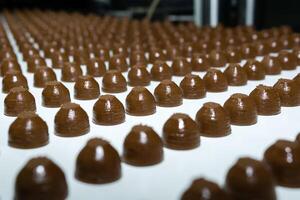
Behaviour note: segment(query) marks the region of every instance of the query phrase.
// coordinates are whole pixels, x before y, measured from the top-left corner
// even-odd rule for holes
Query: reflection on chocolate
[[[231,63],[239,63],[241,61],[242,57],[241,53],[239,49],[235,47],[228,47],[226,50],[226,57],[228,62]]]
[[[68,63],[64,63],[64,65],[62,69],[61,70],[61,80],[65,82],[75,82],[79,76],[81,76],[83,73],[81,67],[76,63],[66,62]]]
[[[194,53],[191,60],[192,70],[195,71],[206,71],[210,66],[209,60],[207,56],[204,54]]]
[[[32,56],[34,57],[30,57],[27,61],[27,71],[33,73],[37,70],[35,69],[37,69],[42,66],[46,66],[46,63],[44,59],[39,56]]]
[[[208,69],[207,72],[203,78],[203,80],[205,84],[205,86],[208,92],[221,92],[226,91],[228,87],[228,83],[226,77],[220,70],[214,69]]]
[[[134,87],[135,86],[146,86],[150,84],[151,80],[151,75],[147,70],[146,66],[142,64],[139,64],[134,66],[129,70],[128,75],[128,83],[129,85]]]
[[[168,66],[166,62],[160,60],[156,60],[158,61],[155,61],[151,69],[151,76],[153,81],[161,81],[167,79],[171,79],[172,77],[172,69]]]
[[[110,143],[100,138],[91,138],[87,143],[84,148],[80,152],[76,161],[76,166],[75,177],[80,181],[93,184],[103,184],[113,182],[117,180],[121,177],[121,161],[120,157],[118,153]]]
[[[92,76],[95,77],[101,77],[105,74],[106,70],[106,67],[104,61],[98,58],[90,58],[87,63],[87,74]]]
[[[281,78],[275,83],[273,87],[278,93],[280,97],[281,105],[282,106],[288,106],[286,107],[292,106],[296,106],[300,105],[300,85],[297,84],[296,81],[288,79],[283,79]]]
[[[257,114],[256,105],[253,99],[247,95],[239,93],[234,93],[236,94],[231,95],[229,99],[224,103],[224,108],[230,116],[230,120],[231,124],[236,125],[251,125],[256,123],[257,121]]]
[[[275,115],[280,113],[281,107],[280,97],[277,91],[271,87],[262,85],[260,84],[251,92],[249,96],[255,101],[257,109],[258,114],[261,115]]]
[[[212,50],[209,55],[209,60],[212,67],[221,67],[225,66],[226,62],[227,62],[225,53],[223,51],[217,50]]]
[[[2,82],[2,92],[4,93],[8,93],[11,89],[15,87],[19,87],[21,86],[25,88],[28,88],[28,85],[27,80],[23,74],[19,71],[12,70],[8,72],[7,72],[5,76],[3,77]]]
[[[167,107],[173,107],[181,105],[182,103],[183,94],[181,88],[176,85],[177,84],[170,80],[164,80],[155,88],[154,93],[155,98],[158,106]]]
[[[229,200],[231,199],[229,196],[220,186],[213,182],[203,178],[201,178],[194,180],[192,183],[183,194],[181,198],[181,200]]]
[[[39,68],[38,67],[35,71],[34,76],[34,86],[36,87],[43,88],[45,87],[47,82],[52,81],[57,81],[55,72],[51,68],[44,66]]]
[[[123,159],[127,164],[137,166],[145,166],[154,165],[160,163],[163,159],[163,142],[159,136],[151,127],[143,125],[135,125],[131,130],[124,140],[123,149]]]
[[[183,93],[183,97],[187,99],[199,99],[205,97],[206,93],[206,89],[203,80],[197,75],[191,74],[187,74],[182,80],[180,83],[180,88],[181,88]]]
[[[141,51],[133,51],[132,53],[131,51],[130,58],[130,65],[135,66],[133,65],[140,64],[145,64],[146,66],[147,62],[145,55],[145,52]]]
[[[42,199],[46,199],[51,200],[55,199],[60,200],[66,199],[68,195],[68,188],[65,176],[63,171],[52,161],[45,157],[37,157],[28,161],[18,174],[16,179],[15,186],[15,194],[14,199],[18,200],[27,199],[35,200]]]
[[[247,74],[248,80],[263,80],[265,77],[265,73],[266,75],[265,69],[261,62],[258,61],[253,59],[249,59],[245,64],[243,67]]]
[[[177,57],[173,60],[172,65],[172,69],[173,75],[178,76],[185,76],[187,74],[192,72],[192,70],[191,63],[187,61],[188,60],[184,57]]]
[[[208,137],[220,137],[225,136],[231,133],[230,121],[230,117],[226,111],[220,104],[212,102],[208,102],[203,104],[203,105],[198,111],[196,115],[196,122],[198,123],[200,130],[200,135],[202,135]]]
[[[272,56],[268,55],[267,55],[262,59],[261,63],[263,66],[265,70],[266,75],[276,75],[281,73],[281,66],[280,62],[279,62],[277,57]]]
[[[255,50],[256,50],[253,45],[252,45],[248,43],[244,43],[246,44],[242,44],[240,48],[241,55],[243,59],[246,59],[255,58],[256,54]]]
[[[109,61],[109,70],[121,70],[119,71],[124,72],[128,70],[128,65],[126,61],[126,57],[122,54],[119,54],[112,56]]]
[[[180,150],[184,150],[193,149],[199,146],[200,144],[200,140],[199,129],[197,123],[191,118],[187,115],[182,113],[175,113],[166,121],[163,127],[163,140],[166,147],[171,149]]]
[[[300,146],[298,143],[285,140],[278,140],[265,151],[264,156],[264,160],[270,167],[277,184],[281,186],[299,188],[300,186]]]
[[[85,76],[79,76],[74,85],[74,95],[76,99],[85,100],[97,99],[100,94],[100,90],[98,82],[91,76],[87,75]]]
[[[150,49],[149,54],[149,62],[152,63],[156,62],[157,60],[166,61],[166,56],[161,49],[154,48],[156,49]]]
[[[129,115],[142,116],[150,115],[155,113],[156,111],[156,104],[154,96],[144,87],[136,86],[138,87],[134,87],[127,96],[126,99],[126,111]]]
[[[97,44],[96,47],[96,57],[100,57],[99,58],[106,61],[109,60],[109,50],[105,47],[99,44]]]
[[[244,69],[239,65],[241,64],[235,63],[229,63],[229,64],[226,69],[225,68],[224,74],[226,77],[228,84],[228,85],[233,86],[239,86],[246,85],[247,83],[248,77],[247,79],[247,74]]]
[[[90,129],[89,120],[87,113],[81,108],[79,104],[71,103],[64,103],[61,107],[59,111],[56,113],[54,123],[55,121],[55,134],[62,137],[73,137],[83,135],[89,132]]]
[[[267,44],[270,48],[270,52],[272,52],[272,53],[280,51],[282,48],[282,47],[279,41],[277,41],[277,38],[273,38],[275,37],[267,39]]]
[[[55,81],[50,81],[52,82],[47,82],[45,87],[42,92],[42,104],[43,106],[52,108],[55,107],[59,107],[63,104],[69,102],[70,102],[70,95],[69,91],[61,82]]]
[[[1,64],[1,76],[5,76],[7,72],[12,71],[10,70],[20,71],[22,73],[21,67],[20,66],[18,62],[16,61],[18,60],[10,59],[5,59],[3,60],[2,60],[0,64]]]
[[[118,93],[123,92],[127,90],[127,83],[125,78],[120,71],[116,70],[108,70],[104,75],[102,81],[102,90],[105,92],[114,93]]]
[[[93,107],[93,121],[95,124],[106,125],[116,125],[124,122],[125,120],[125,110],[123,105],[115,96],[111,95],[101,95]]]
[[[54,51],[56,52],[51,53],[51,57],[52,65],[53,68],[63,68],[65,62],[69,62],[69,59],[67,55],[62,53],[58,51]]]
[[[283,70],[292,70],[296,69],[297,65],[297,57],[292,53],[286,50],[282,50],[284,51],[280,51],[278,55],[278,61],[280,64]]]
[[[264,163],[254,159],[245,157],[239,159],[229,170],[226,177],[226,182],[225,187],[228,192],[233,198],[239,200],[252,200],[256,199],[265,200],[276,200],[275,186],[271,171]]]
[[[34,96],[25,88],[23,87],[15,87],[10,90],[9,94],[5,97],[4,102],[4,114],[8,116],[16,116],[22,112],[25,111],[36,111],[36,107],[35,100]]]
[[[8,142],[10,146],[17,148],[27,149],[40,147],[48,144],[49,136],[48,131],[48,127],[45,121],[40,118],[35,112],[29,111],[25,111],[21,113],[20,113],[14,122],[10,125],[8,133],[9,133],[9,137]]]

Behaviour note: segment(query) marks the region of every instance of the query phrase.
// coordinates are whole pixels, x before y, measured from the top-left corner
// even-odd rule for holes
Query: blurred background
[[[49,1],[41,0],[0,0],[0,5],[2,9],[7,8],[34,8],[58,10],[78,11],[84,13],[92,12],[101,15],[126,16],[138,19],[147,16],[154,20],[160,20],[167,19],[175,22],[190,21],[194,21],[199,25],[215,25],[221,23],[226,26],[247,25],[253,25],[258,29],[269,28],[273,26],[290,25],[294,31],[300,31],[300,0],[235,0],[53,0]]]

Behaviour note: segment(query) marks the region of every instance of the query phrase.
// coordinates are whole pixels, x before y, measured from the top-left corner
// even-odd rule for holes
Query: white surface
[[[126,122],[116,126],[99,126],[92,123],[92,108],[95,101],[77,101],[72,97],[72,101],[80,104],[90,116],[91,132],[83,136],[71,138],[62,138],[54,135],[54,117],[58,109],[41,107],[41,95],[42,89],[33,88],[33,75],[26,72],[26,64],[21,62],[24,73],[29,83],[30,91],[35,97],[37,105],[37,113],[49,124],[50,142],[46,147],[28,150],[17,149],[7,146],[9,126],[15,118],[3,116],[3,102],[5,95],[0,93],[1,110],[0,127],[1,132],[0,137],[0,198],[4,200],[12,199],[14,194],[14,184],[16,175],[28,160],[33,157],[44,155],[50,158],[64,170],[69,188],[69,194],[68,199],[80,200],[85,199],[121,199],[140,200],[161,199],[168,200],[179,199],[182,193],[190,184],[192,180],[198,177],[205,177],[222,185],[227,171],[240,156],[250,156],[254,158],[261,159],[265,149],[279,138],[294,140],[300,129],[300,107],[283,108],[280,115],[267,117],[259,116],[257,125],[241,127],[232,125],[232,134],[222,138],[201,138],[201,145],[197,149],[186,151],[179,151],[164,149],[164,159],[162,163],[149,167],[135,167],[122,163],[122,176],[119,181],[104,185],[92,185],[79,182],[74,177],[75,161],[78,154],[89,138],[96,137],[101,137],[111,142],[121,155],[123,141],[132,126],[141,123],[151,126],[161,135],[162,126],[169,116],[175,112],[182,112],[187,113],[193,118],[204,102],[213,101],[223,104],[230,95],[236,92],[248,94],[260,83],[272,85],[281,77],[288,78],[293,78],[300,70],[288,71],[283,71],[281,75],[273,76],[268,76],[262,81],[249,81],[247,86],[237,87],[229,87],[228,92],[218,93],[207,93],[206,98],[197,100],[184,100],[183,105],[173,108],[165,108],[157,107],[157,112],[153,115],[145,117],[133,117],[126,114]],[[300,198],[300,189],[291,189],[276,187],[278,199],[283,200],[295,200]],[[128,91],[117,95],[124,105],[126,96],[132,88],[128,86]],[[73,83],[64,83],[69,89],[73,96]],[[152,92],[158,83],[152,82],[148,89]],[[174,81],[179,84],[181,77],[174,77]],[[60,72],[56,70],[57,76],[60,80]],[[97,79],[101,86],[101,78],[97,78]],[[204,73],[196,73],[203,77]],[[19,61],[21,61],[20,55],[18,54]],[[0,83],[2,89],[2,77]]]

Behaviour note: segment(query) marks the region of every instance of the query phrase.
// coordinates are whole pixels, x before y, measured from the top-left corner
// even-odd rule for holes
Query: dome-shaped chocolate
[[[171,79],[172,77],[172,69],[168,66],[166,62],[160,60],[156,60],[158,61],[155,61],[151,69],[151,76],[153,81],[161,81],[167,79]]]
[[[283,70],[292,70],[296,69],[297,65],[297,57],[291,52],[284,50],[282,51],[280,51],[278,55],[278,61],[280,64]]]
[[[240,49],[239,49],[235,47],[228,47],[226,50],[226,57],[228,62],[231,63],[239,63],[241,61],[242,57]]]
[[[64,65],[62,69],[61,70],[61,80],[65,82],[75,82],[79,76],[81,76],[83,73],[81,68],[79,64],[75,63],[67,62],[68,63],[64,63]]]
[[[120,71],[116,70],[108,70],[104,75],[102,81],[102,90],[105,92],[114,93],[118,93],[123,92],[127,90],[127,84],[126,80]]]
[[[56,75],[53,69],[52,69],[48,67],[44,66],[36,69],[34,75],[34,86],[36,87],[43,88],[45,87],[47,82],[54,81],[56,81]]]
[[[26,78],[20,71],[12,70],[10,72],[9,70],[3,78],[2,81],[2,92],[4,93],[8,93],[11,89],[15,87],[19,87],[21,86],[25,88],[28,88],[28,83]]]
[[[33,56],[32,58],[31,56],[27,62],[27,71],[31,73],[34,73],[36,70],[37,69],[43,66],[46,66],[46,63],[44,59],[39,56]]]
[[[65,54],[58,51],[56,51],[54,52],[50,55],[52,63],[52,67],[55,68],[59,69],[62,68],[63,68],[65,62],[69,62],[69,60],[68,55]]]
[[[209,68],[210,68],[209,58],[204,54],[194,53],[191,60],[192,70],[195,71],[205,71]]]
[[[183,93],[183,97],[187,99],[198,99],[202,98],[206,96],[206,90],[204,82],[198,75],[191,74],[187,74],[182,80],[180,83],[180,88],[181,88]]]
[[[126,57],[122,54],[119,54],[112,56],[109,61],[109,70],[118,70],[122,72],[124,72],[128,70],[128,65],[126,61]]]
[[[176,85],[177,84],[170,80],[164,80],[155,88],[154,93],[155,98],[158,106],[167,107],[173,107],[181,105],[182,103],[183,94],[181,88]]]
[[[235,63],[229,63],[229,64],[226,69],[225,68],[224,74],[226,77],[228,84],[228,85],[233,86],[239,86],[246,85],[248,80],[246,71],[239,65],[241,64]]]
[[[225,65],[227,61],[226,56],[224,52],[220,50],[212,50],[209,55],[209,60],[212,67],[221,67],[225,66]]]
[[[296,106],[300,105],[300,87],[297,83],[296,81],[288,79],[283,79],[281,78],[275,83],[273,87],[278,93],[280,97],[281,102],[281,106],[288,106],[286,107],[292,106]]]
[[[190,61],[189,63],[185,57],[177,57],[173,60],[172,64],[171,68],[172,68],[173,75],[178,76],[185,76],[187,74],[192,72],[192,67]]]
[[[209,92],[221,92],[226,91],[228,87],[228,83],[226,77],[220,70],[214,69],[210,68],[212,69],[209,69],[203,78],[203,80],[205,84],[206,90]]]
[[[253,59],[249,59],[245,64],[243,67],[247,74],[248,80],[261,80],[265,79],[265,69],[261,62],[257,61]]]
[[[97,99],[100,94],[100,90],[98,82],[91,76],[87,75],[85,76],[79,76],[74,85],[74,95],[76,99],[85,100]]]
[[[130,69],[128,73],[128,83],[129,85],[134,87],[135,86],[146,86],[150,84],[151,80],[151,75],[147,70],[146,66],[142,64],[137,64]]]
[[[5,76],[7,72],[11,71],[12,70],[18,71],[22,73],[21,67],[17,61],[16,59],[5,59],[1,61],[0,66],[1,66],[0,68],[1,76]]]
[[[98,58],[90,58],[87,62],[87,74],[92,76],[95,77],[101,77],[105,74],[106,70],[106,67],[104,61]]]
[[[70,102],[70,95],[69,91],[61,82],[55,81],[49,81],[51,82],[47,82],[45,87],[42,92],[42,105],[46,107],[59,107],[63,104],[69,102]]]
[[[276,75],[281,73],[282,68],[280,62],[279,62],[277,57],[272,56],[268,55],[267,55],[262,59],[261,63],[264,67],[266,74],[267,75]]]

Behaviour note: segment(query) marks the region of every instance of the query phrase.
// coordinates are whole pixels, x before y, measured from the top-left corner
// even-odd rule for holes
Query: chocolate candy
[[[133,66],[137,64],[145,64],[145,65],[147,64],[147,60],[145,56],[145,52],[144,52],[140,50],[138,52],[137,50],[132,52],[131,51],[130,58],[130,64]]]
[[[228,83],[226,77],[220,70],[214,69],[208,69],[208,70],[204,77],[203,76],[203,80],[205,84],[206,90],[209,92],[221,92],[226,91],[228,87]]]
[[[256,123],[257,121],[257,113],[255,101],[250,97],[247,95],[239,93],[234,93],[236,94],[231,95],[229,99],[224,103],[224,108],[227,112],[229,115],[230,119],[230,123],[234,125],[251,125]]]
[[[56,52],[51,53],[50,58],[51,56],[52,66],[53,68],[57,68],[58,69],[63,68],[65,62],[69,62],[69,59],[67,55],[58,51],[54,51]]]
[[[241,200],[252,200],[257,199],[272,200],[276,200],[275,186],[271,171],[264,163],[254,159],[246,157],[239,159],[229,170],[226,177],[226,183],[225,187],[228,192],[234,199]]]
[[[223,51],[217,50],[212,50],[209,55],[209,60],[212,67],[221,67],[225,66],[226,62],[227,62],[225,53]]]
[[[83,73],[81,67],[76,63],[66,62],[61,70],[61,80],[65,82],[75,82],[79,76],[81,76]]]
[[[247,61],[243,67],[247,74],[248,80],[263,80],[265,77],[265,69],[263,65],[259,61],[252,59],[248,60]]]
[[[46,63],[44,59],[39,56],[32,56],[34,57],[30,57],[27,62],[27,71],[30,73],[34,73],[36,70],[37,69],[42,66],[46,66]]]
[[[129,115],[142,116],[150,115],[155,113],[156,111],[156,104],[154,96],[144,87],[138,86],[139,87],[134,87],[127,96],[126,99],[126,111]]]
[[[199,178],[199,179],[194,180],[190,186],[186,190],[183,194],[181,198],[181,200],[229,200],[231,199],[229,196],[220,186],[213,182],[203,178]]]
[[[152,63],[156,62],[157,60],[166,61],[166,56],[161,49],[156,48],[152,48],[151,50],[150,48],[149,55],[149,62]]]
[[[187,74],[182,80],[180,83],[180,88],[181,88],[183,93],[183,97],[187,99],[198,99],[202,98],[206,96],[206,89],[203,80],[197,75],[191,74]]]
[[[228,47],[226,50],[226,57],[228,62],[231,63],[239,63],[241,61],[242,57],[240,50],[235,47]]]
[[[18,148],[26,149],[33,148],[41,147],[42,146],[47,145],[49,140],[48,127],[45,121],[40,118],[35,112],[29,111],[25,111],[21,113],[20,113],[16,119],[10,126],[8,131],[9,135],[8,144],[13,147]]]
[[[194,53],[191,60],[192,70],[195,71],[206,71],[209,67],[210,69],[210,65],[208,57],[204,54]]]
[[[155,131],[151,127],[143,125],[135,125],[131,130],[124,140],[123,149],[123,161],[130,165],[139,166],[145,166],[154,165],[160,163],[163,159],[163,143],[161,139]]]
[[[56,81],[56,75],[53,69],[52,69],[48,67],[44,66],[36,69],[34,75],[34,86],[36,87],[43,88],[45,87],[47,82],[54,81]]]
[[[60,107],[61,105],[65,103],[70,102],[70,95],[69,91],[61,82],[55,81],[49,81],[51,82],[47,82],[45,87],[42,92],[42,104],[43,106],[52,108],[56,107]]]
[[[225,68],[224,74],[226,77],[228,84],[228,85],[233,86],[239,86],[246,85],[248,80],[246,71],[239,65],[241,64],[235,63],[229,63],[229,64],[226,69]]]
[[[135,86],[147,86],[150,84],[151,80],[151,75],[147,70],[146,66],[142,64],[139,64],[134,66],[129,70],[128,75],[128,83],[129,85],[134,87]]]
[[[281,105],[282,106],[288,106],[286,107],[292,106],[296,106],[300,105],[300,87],[296,82],[296,81],[288,79],[283,79],[281,78],[275,83],[273,87],[278,93],[280,97]]]
[[[271,87],[262,85],[260,84],[251,92],[249,96],[255,101],[257,109],[258,114],[261,115],[275,115],[280,113],[281,108],[281,104],[280,97],[277,91]]]
[[[83,135],[89,132],[90,129],[89,120],[87,113],[81,108],[79,104],[71,103],[63,103],[59,111],[56,113],[54,122],[55,124],[55,134],[62,137],[73,137]]]
[[[161,81],[167,79],[171,79],[172,77],[172,70],[165,62],[160,60],[156,60],[153,65],[151,69],[151,76],[153,81]]]
[[[102,81],[102,90],[105,92],[114,93],[118,93],[123,92],[127,90],[127,84],[126,80],[120,71],[116,70],[108,70],[104,75]]]
[[[207,137],[220,137],[228,135],[231,133],[230,121],[230,117],[226,111],[220,104],[212,102],[208,102],[203,104],[203,105],[198,111],[196,115],[196,122],[198,123],[200,130],[200,134]]]
[[[177,84],[170,80],[164,80],[155,88],[154,93],[157,105],[163,107],[173,107],[181,105],[182,103],[183,94],[181,88],[176,85]]]
[[[22,73],[21,67],[20,66],[16,59],[5,59],[1,61],[1,76],[5,76],[7,72],[12,71],[10,70],[20,71]]]
[[[297,65],[297,57],[292,53],[285,50],[281,51],[280,51],[278,55],[278,61],[280,64],[283,70],[292,70],[296,69]]]
[[[200,144],[200,137],[199,128],[196,122],[191,118],[187,115],[182,113],[175,113],[166,121],[163,127],[163,140],[166,147],[171,149],[180,150],[184,150],[193,149],[199,146]]]
[[[291,187],[300,188],[300,170],[299,172],[300,164],[300,147],[298,143],[285,140],[278,140],[265,151],[264,156],[264,160],[270,167],[277,184],[281,186],[287,187]]]
[[[256,50],[252,44],[246,43],[244,44],[242,44],[240,48],[240,50],[242,58],[246,59],[255,58],[255,57],[257,53],[254,51]]]
[[[121,160],[118,153],[110,143],[100,138],[91,138],[87,143],[84,148],[80,152],[76,161],[76,166],[75,177],[80,181],[93,184],[103,184],[113,182],[117,180],[121,177]]]
[[[34,96],[25,88],[23,87],[15,87],[10,90],[9,94],[5,97],[4,102],[4,114],[8,116],[16,116],[22,112],[25,111],[36,111],[36,107],[35,100]]]
[[[122,72],[124,72],[128,70],[128,65],[126,61],[126,57],[122,54],[119,54],[112,56],[109,61],[109,70],[118,70]]]
[[[116,125],[124,122],[125,120],[125,110],[123,105],[115,96],[111,95],[101,95],[93,107],[93,121],[95,124],[106,125]]]
[[[296,83],[299,87],[300,85],[300,73],[298,73],[293,79]]]
[[[171,65],[172,69],[173,75],[178,76],[185,76],[187,74],[192,72],[192,68],[190,63],[189,63],[185,57],[177,57],[173,60],[172,67]]]
[[[4,93],[8,93],[11,89],[15,87],[19,87],[21,86],[25,88],[28,88],[28,84],[27,80],[23,74],[19,71],[12,70],[8,72],[7,72],[3,79],[2,80],[2,92]]]
[[[63,171],[52,161],[45,157],[37,157],[28,161],[18,174],[16,179],[15,186],[15,194],[14,199],[18,200],[27,199],[35,200],[42,199],[50,199],[48,200],[57,199],[66,199],[68,195],[68,188],[65,176]]]
[[[281,68],[282,70],[281,66],[280,62],[279,62],[277,57],[272,56],[268,55],[267,55],[262,59],[261,63],[264,67],[266,75],[276,75],[281,73]]]
[[[95,77],[101,77],[105,74],[106,70],[106,67],[104,61],[98,58],[90,58],[87,63],[87,74]]]
[[[100,94],[100,90],[98,82],[91,76],[87,75],[85,76],[79,76],[74,86],[74,95],[76,99],[83,100],[89,100],[98,98],[98,97]]]

